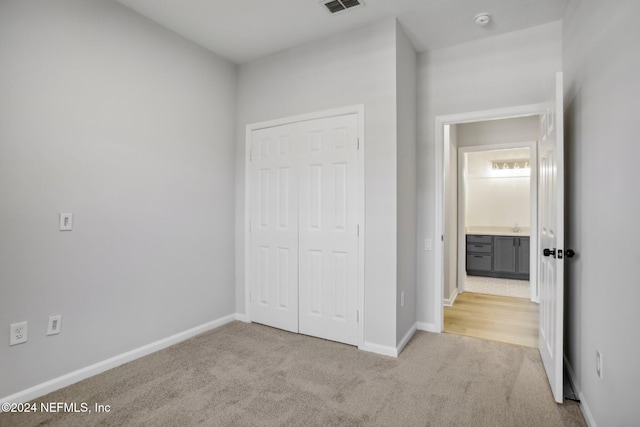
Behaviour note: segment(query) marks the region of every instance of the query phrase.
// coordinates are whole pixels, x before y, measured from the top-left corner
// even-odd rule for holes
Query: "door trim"
[[[250,239],[250,220],[251,194],[250,190],[251,178],[251,168],[250,164],[252,131],[256,130],[306,121],[355,114],[358,118],[358,129],[357,133],[359,142],[358,159],[358,199],[357,203],[359,228],[358,245],[358,310],[359,314],[358,329],[358,347],[362,347],[364,343],[364,321],[365,315],[364,304],[365,280],[364,276],[365,220],[365,152],[364,115],[364,104],[357,104],[338,108],[280,118],[254,123],[246,125],[245,134],[245,176],[244,193],[245,197],[244,210],[244,257],[242,261],[244,274],[244,296],[246,321],[251,323],[251,307],[249,299]]]
[[[427,293],[427,298],[432,297],[431,301],[426,302],[427,306],[431,305],[434,314],[433,323],[429,330],[435,332],[442,332],[444,325],[443,295],[444,291],[444,243],[442,239],[444,232],[444,182],[444,154],[445,146],[444,129],[445,125],[452,125],[464,123],[521,117],[544,114],[547,110],[547,105],[542,103],[488,110],[437,116],[435,120],[435,210],[434,238],[435,256],[433,291]]]

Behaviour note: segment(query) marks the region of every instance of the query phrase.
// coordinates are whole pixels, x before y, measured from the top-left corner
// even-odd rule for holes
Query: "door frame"
[[[444,162],[445,140],[445,125],[449,125],[529,116],[545,114],[549,105],[542,103],[495,109],[447,115],[436,116],[435,121],[435,220],[434,228],[435,246],[435,260],[433,292],[426,294],[433,299],[426,306],[432,305],[434,316],[431,332],[442,332],[444,328],[444,310],[443,305],[444,283],[444,209],[445,205],[444,201],[445,193],[444,189],[445,179],[444,175],[445,167]],[[535,265],[530,268],[537,268],[537,260]]]
[[[357,134],[359,147],[358,152],[358,198],[357,202],[359,231],[358,242],[358,291],[358,311],[359,315],[358,328],[358,348],[364,344],[364,326],[365,322],[364,297],[365,284],[364,275],[365,221],[365,152],[364,115],[364,103],[332,109],[285,117],[248,124],[245,130],[245,178],[244,192],[245,197],[244,204],[244,256],[243,260],[244,282],[244,293],[246,321],[251,323],[250,284],[250,251],[251,179],[251,144],[252,132],[255,130],[313,120],[355,114],[357,115],[358,127]]]
[[[537,226],[537,218],[538,214],[537,201],[538,188],[537,141],[498,144],[469,146],[465,147],[458,147],[458,168],[457,172],[458,180],[458,228],[457,254],[458,266],[456,283],[459,292],[464,292],[464,283],[463,278],[466,272],[465,266],[466,252],[465,230],[466,226],[465,218],[463,214],[466,209],[466,180],[463,175],[464,167],[464,154],[478,152],[524,148],[530,148],[530,184],[529,188],[530,194],[530,258],[530,301],[539,302],[537,275],[538,271],[535,267],[538,259],[537,254],[538,243]]]

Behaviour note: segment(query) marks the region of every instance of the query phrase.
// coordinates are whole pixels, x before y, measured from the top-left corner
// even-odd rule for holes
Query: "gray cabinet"
[[[494,259],[495,257],[494,268],[494,272],[512,273],[516,273],[516,238],[503,236],[494,236]]]
[[[529,280],[529,260],[530,250],[529,237],[499,236],[475,235],[466,235],[466,266],[467,274],[474,275]]]
[[[519,240],[517,260],[517,273],[522,275],[526,275],[526,279],[529,280],[530,266],[530,237],[520,237]]]
[[[466,269],[469,274],[485,275],[493,270],[493,236],[467,235],[466,242],[466,250],[467,254],[466,259]]]

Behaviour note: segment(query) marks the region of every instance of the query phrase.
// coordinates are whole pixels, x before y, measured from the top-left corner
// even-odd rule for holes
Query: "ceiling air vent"
[[[329,12],[333,14],[357,7],[363,6],[364,4],[362,0],[322,0],[321,2],[326,8]]]

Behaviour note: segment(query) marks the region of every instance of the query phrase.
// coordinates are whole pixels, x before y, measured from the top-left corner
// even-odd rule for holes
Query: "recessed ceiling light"
[[[488,24],[491,20],[491,16],[488,12],[484,12],[477,14],[474,18],[474,22],[478,25],[480,26],[484,26]]]

